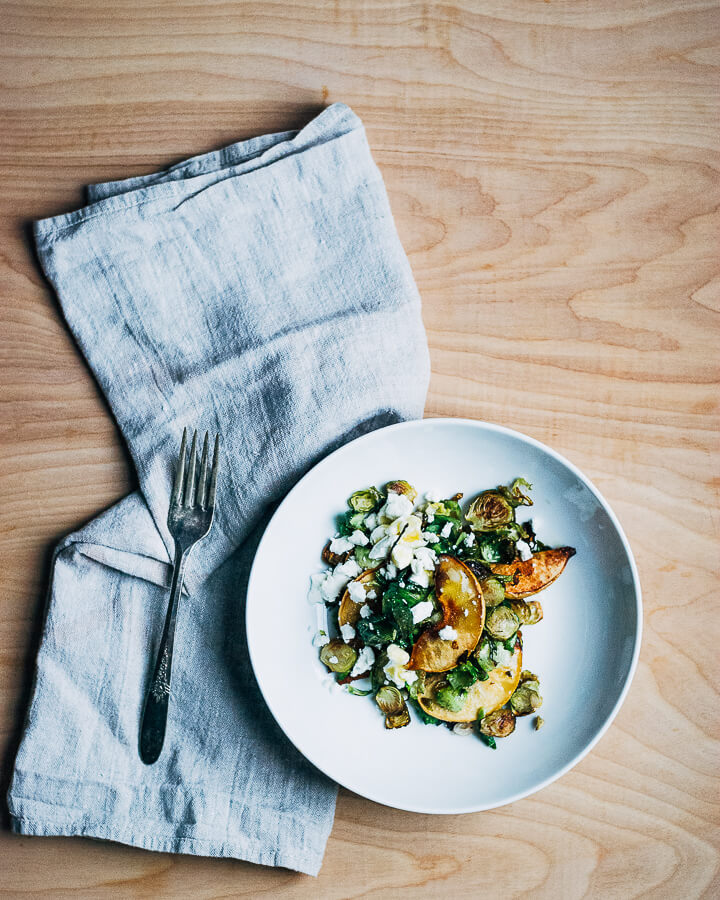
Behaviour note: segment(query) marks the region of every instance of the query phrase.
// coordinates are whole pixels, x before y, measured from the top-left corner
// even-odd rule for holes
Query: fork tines
[[[194,430],[188,458],[187,447],[187,428],[184,428],[170,502],[171,506],[184,507],[198,507],[204,510],[214,508],[219,460],[219,434],[215,435],[212,465],[208,478],[209,456],[209,433],[205,432],[199,468],[197,464],[197,454],[198,432]]]

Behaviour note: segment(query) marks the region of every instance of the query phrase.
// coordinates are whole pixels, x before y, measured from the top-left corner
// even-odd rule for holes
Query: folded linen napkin
[[[360,120],[343,104],[334,104],[299,131],[265,136],[188,160],[159,174],[90,187],[84,209],[35,224],[39,259],[60,300],[65,317],[111,406],[137,469],[139,489],[57,547],[34,691],[8,797],[13,828],[22,834],[95,836],[162,851],[236,857],[317,874],[333,819],[336,788],[294,750],[266,711],[250,670],[244,635],[244,592],[248,569],[269,509],[310,466],[330,450],[368,430],[422,414],[430,367],[418,296]],[[222,433],[223,457],[214,530],[189,561],[185,595],[179,605],[171,705],[165,747],[156,765],[143,766],[137,751],[141,707],[166,607],[172,545],[166,524],[173,461],[184,425]]]

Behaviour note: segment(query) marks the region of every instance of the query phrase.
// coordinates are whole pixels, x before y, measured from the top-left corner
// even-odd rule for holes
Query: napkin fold
[[[253,553],[273,506],[305,471],[330,450],[374,428],[422,415],[430,368],[418,294],[395,229],[381,176],[371,157],[362,123],[346,105],[334,103],[298,132],[266,135],[187,160],[161,173],[88,187],[88,207],[34,225],[39,260],[60,301],[64,315],[116,418],[137,470],[139,489],[60,544],[56,551],[34,689],[8,795],[13,830],[24,834],[93,836],[162,851],[233,857],[317,874],[332,824],[337,788],[292,748],[265,707],[250,668],[244,633],[244,595]],[[183,426],[221,433],[223,451],[215,522],[209,538],[191,555],[178,615],[170,713],[164,751],[155,766],[142,765],[137,751],[140,714],[167,602],[173,544],[166,523],[174,460]]]

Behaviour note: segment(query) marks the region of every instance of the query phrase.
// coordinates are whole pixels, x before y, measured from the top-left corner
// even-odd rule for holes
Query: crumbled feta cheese
[[[353,545],[358,546],[364,546],[368,544],[369,540],[366,534],[362,530],[357,529],[349,536],[349,540]]]
[[[431,574],[423,570],[419,570],[421,571],[415,572],[410,576],[409,581],[423,588],[427,588],[430,587],[431,581]]]
[[[452,524],[448,521],[441,530],[440,534],[442,538],[448,538],[452,531]]]
[[[433,522],[435,517],[434,512],[432,509],[427,509],[425,512],[425,516],[427,523],[431,523]]]
[[[510,665],[513,655],[513,654],[504,647],[499,645],[496,650],[494,656],[494,660],[497,666]]]
[[[388,562],[385,567],[384,572],[386,579],[390,581],[395,579],[397,577],[398,571],[397,567],[391,562]]]
[[[372,600],[377,598],[377,591],[373,589],[373,590],[368,591],[366,595],[366,598]]]
[[[352,541],[345,537],[335,537],[330,543],[329,549],[331,553],[341,555],[353,549],[354,545]]]
[[[324,631],[320,630],[315,634],[312,641],[313,645],[318,648],[324,646],[329,643],[329,637]]]
[[[438,535],[432,532],[423,532],[422,535],[423,539],[429,544],[437,543],[440,539]]]
[[[387,648],[388,662],[384,667],[383,670],[387,678],[399,688],[405,687],[406,679],[405,677],[409,672],[404,668],[406,663],[410,660],[409,654],[399,646],[391,643]]]
[[[369,513],[365,518],[364,523],[367,528],[372,530],[376,527],[378,523],[378,519],[376,513]]]
[[[379,517],[393,520],[399,517],[409,515],[413,509],[413,503],[404,495],[390,492],[384,505],[379,512]]]
[[[310,582],[310,588],[308,594],[308,601],[311,603],[325,603],[325,598],[322,589],[328,574],[327,572],[322,572],[311,575]]]
[[[403,677],[406,684],[411,684],[417,681],[418,677],[417,673],[412,670],[407,670],[403,673]]]
[[[366,603],[361,606],[359,613],[361,618],[365,619],[372,615],[372,610]]]
[[[533,555],[532,551],[529,546],[525,541],[519,540],[516,544],[516,548],[519,556],[522,561],[525,561],[531,559]]]
[[[474,545],[475,541],[475,536],[473,532],[469,532],[464,538],[464,542],[465,546],[470,547]]]
[[[386,536],[386,530],[385,526],[381,525],[377,525],[372,531],[370,537],[370,541],[374,544],[381,540],[382,538]]]
[[[387,555],[391,548],[392,544],[395,539],[393,536],[386,536],[380,540],[373,546],[369,552],[370,559],[382,559]]]
[[[356,632],[354,627],[348,623],[344,623],[340,628],[341,635],[343,639],[346,643],[354,639]]]
[[[362,569],[354,559],[351,558],[346,561],[336,566],[332,573],[335,575],[340,575],[347,576],[349,579],[354,578],[362,572]]]
[[[355,603],[363,603],[366,597],[364,585],[360,582],[356,581],[351,581],[348,585],[347,589],[350,600]]]
[[[419,602],[414,606],[411,609],[414,625],[428,618],[433,613],[434,609],[433,603],[429,600]]]
[[[447,625],[438,632],[440,638],[447,641],[452,641],[457,639],[458,635],[457,631],[450,625]]]
[[[412,564],[412,568],[414,572],[422,570],[433,570],[437,562],[437,555],[430,547],[419,547],[414,550],[414,558]]]
[[[370,647],[363,647],[353,668],[350,673],[351,676],[357,676],[369,671],[372,667],[375,661],[375,651]]]

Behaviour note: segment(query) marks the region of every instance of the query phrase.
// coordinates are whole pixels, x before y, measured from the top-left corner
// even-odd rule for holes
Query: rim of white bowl
[[[376,429],[347,443],[328,454],[300,478],[282,501],[268,523],[255,553],[248,582],[245,613],[247,642],[253,671],[265,702],[282,731],[301,754],[316,768],[346,790],[385,806],[410,812],[431,815],[453,815],[480,812],[505,806],[532,795],[550,785],[575,767],[596,745],[605,734],[617,715],[630,689],[638,664],[643,628],[643,614],[641,588],[637,566],[627,537],[616,515],[603,495],[584,473],[565,457],[544,443],[521,432],[504,426],[484,421],[458,417],[432,417],[402,422]],[[608,516],[620,538],[632,575],[636,609],[636,624],[632,657],[623,686],[613,707],[587,745],[559,770],[530,788],[516,792],[499,802],[442,808],[428,808],[421,805],[395,805],[370,791],[359,790],[333,775],[328,775],[320,764],[301,747],[302,742],[286,729],[266,693],[257,672],[249,628],[249,599],[253,593],[257,559],[271,524],[291,499],[303,481],[329,461],[343,455],[357,444],[368,441],[382,432],[406,430],[448,423],[464,425],[484,431],[492,431],[514,438],[543,451],[569,469],[594,495]]]

